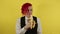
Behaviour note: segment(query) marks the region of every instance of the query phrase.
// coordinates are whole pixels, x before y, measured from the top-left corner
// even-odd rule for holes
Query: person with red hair
[[[39,18],[36,17],[32,15],[32,10],[33,12],[32,8],[32,4],[30,3],[26,3],[22,5],[21,12],[24,16],[23,16],[17,20],[16,29],[16,34],[42,34],[41,24]]]

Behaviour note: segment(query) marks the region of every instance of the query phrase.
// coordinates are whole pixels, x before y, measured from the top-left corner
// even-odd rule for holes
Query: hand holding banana
[[[29,20],[28,18],[28,24],[29,22],[31,26],[30,27],[31,29],[35,27],[35,23],[36,24],[34,20],[30,18]]]

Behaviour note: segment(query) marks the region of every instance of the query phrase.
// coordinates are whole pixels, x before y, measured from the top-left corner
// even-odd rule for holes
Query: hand
[[[31,28],[31,23],[27,23],[24,27],[26,30],[30,28]]]

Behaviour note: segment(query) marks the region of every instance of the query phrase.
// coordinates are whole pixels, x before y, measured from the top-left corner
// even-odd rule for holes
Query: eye
[[[29,10],[32,11],[32,9]]]
[[[32,11],[32,9],[31,9],[27,11]]]

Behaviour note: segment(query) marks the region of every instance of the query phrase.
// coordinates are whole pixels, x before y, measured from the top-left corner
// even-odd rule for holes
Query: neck
[[[32,15],[28,16],[25,17],[30,18]]]

